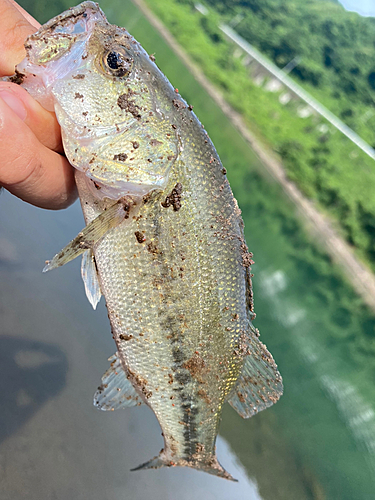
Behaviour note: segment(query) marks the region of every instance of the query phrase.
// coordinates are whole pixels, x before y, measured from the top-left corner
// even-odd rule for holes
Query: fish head
[[[124,29],[110,24],[97,4],[87,1],[52,19],[27,39],[25,46],[27,51],[26,59],[17,67],[17,71],[25,76],[23,86],[47,109],[54,110],[61,127],[65,153],[71,164],[86,174],[99,198],[108,197],[116,200],[128,194],[143,196],[153,190],[163,190],[167,184],[169,172],[179,153],[179,138],[173,127],[165,103],[170,84],[138,42]]]

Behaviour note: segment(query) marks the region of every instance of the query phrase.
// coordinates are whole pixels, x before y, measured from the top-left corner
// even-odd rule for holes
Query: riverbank
[[[293,182],[288,179],[281,161],[250,131],[241,115],[237,112],[226,102],[221,93],[208,79],[177,42],[165,26],[155,15],[143,0],[131,0],[139,8],[148,20],[160,33],[175,53],[183,62],[199,83],[211,96],[250,145],[269,173],[282,187],[284,191],[294,204],[306,223],[307,228],[314,238],[318,238],[320,243],[331,257],[333,262],[340,266],[347,279],[368,306],[375,312],[375,276],[363,262],[355,255],[354,251],[341,235],[333,220],[319,210],[312,201],[306,198]]]

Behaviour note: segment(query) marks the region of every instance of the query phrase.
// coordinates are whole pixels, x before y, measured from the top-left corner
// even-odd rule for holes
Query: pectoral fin
[[[95,310],[99,302],[102,295],[98,278],[97,270],[94,256],[92,250],[88,250],[83,253],[81,267],[81,275],[84,283],[86,295],[88,299],[94,310]]]
[[[105,373],[102,378],[102,383],[99,387],[94,396],[94,405],[100,409],[105,411],[112,410],[139,405],[143,403],[143,401],[135,390],[131,383],[127,378],[117,353],[108,359],[111,363],[110,367]]]
[[[241,374],[233,391],[228,399],[228,403],[238,412],[241,417],[248,418],[277,402],[283,392],[282,378],[277,369],[276,363],[264,344],[259,341],[256,331],[252,326],[249,335],[243,341],[244,345],[240,349],[245,350],[246,354],[244,365]]]
[[[102,213],[90,223],[65,247],[48,262],[42,272],[46,272],[61,266],[71,261],[83,253],[88,249],[92,249],[95,244],[111,229],[119,225],[124,219],[128,217],[129,211],[129,206],[120,201]]]

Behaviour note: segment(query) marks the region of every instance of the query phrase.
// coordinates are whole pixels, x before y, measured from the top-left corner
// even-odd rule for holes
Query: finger
[[[37,21],[26,11],[19,5],[13,0],[9,0],[9,4],[10,3],[16,8],[31,25],[35,26],[35,28],[40,29],[38,28],[42,25]]]
[[[0,76],[13,75],[15,69],[15,65],[22,61],[26,54],[24,47],[25,39],[30,35],[36,31],[36,27],[31,24],[22,14],[19,9],[14,6],[9,0],[0,0],[0,44],[1,48],[0,55]]]
[[[23,120],[22,110],[17,110],[17,114],[0,98],[0,184],[23,200],[42,208],[55,209],[65,208],[73,202],[76,197],[76,193],[73,170],[66,158],[52,151],[40,143],[36,137]]]
[[[45,146],[59,153],[63,153],[63,148],[61,140],[61,136],[60,127],[57,121],[54,113],[46,110],[34,99],[30,95],[27,91],[18,85],[6,82],[0,82],[0,96],[12,109],[16,109],[23,113],[22,117],[25,123],[32,131],[38,140]]]

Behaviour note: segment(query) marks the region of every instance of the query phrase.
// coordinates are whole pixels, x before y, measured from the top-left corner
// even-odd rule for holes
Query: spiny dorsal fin
[[[105,411],[112,410],[139,405],[143,403],[143,401],[135,390],[131,383],[127,378],[117,353],[108,359],[111,363],[110,367],[105,373],[102,378],[102,383],[99,387],[94,396],[94,405],[100,409]]]
[[[282,378],[277,369],[276,363],[264,344],[258,339],[258,331],[251,325],[251,329],[245,341],[246,355],[242,372],[233,391],[228,399],[228,403],[238,412],[241,417],[248,418],[274,404],[281,396],[283,392]]]
[[[83,253],[81,267],[81,275],[84,283],[86,295],[88,299],[94,310],[95,310],[99,302],[102,295],[98,278],[97,270],[94,256],[91,249]]]

